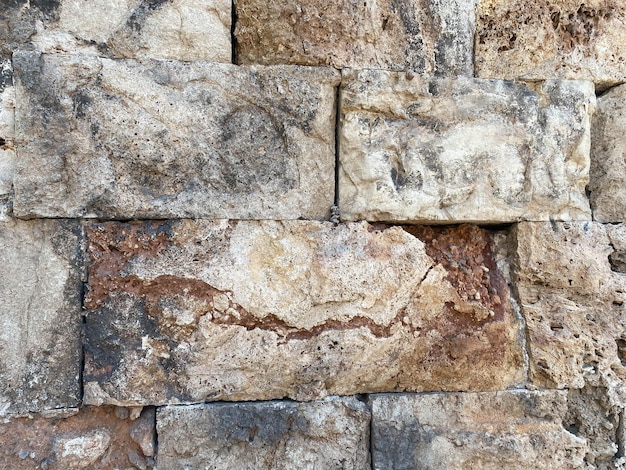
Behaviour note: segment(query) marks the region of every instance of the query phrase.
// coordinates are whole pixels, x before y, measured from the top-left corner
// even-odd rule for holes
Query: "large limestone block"
[[[172,0],[168,1],[118,0],[113,2],[109,0],[66,0],[38,1],[16,0],[3,3],[0,13],[0,52],[10,52],[18,48],[37,48],[46,52],[83,53],[120,58],[149,58],[172,59],[189,61],[200,60],[230,63],[232,58],[231,37],[231,2],[227,0]]]
[[[86,307],[85,402],[92,404],[142,405],[225,400],[258,400],[287,397],[305,401],[326,396],[400,390],[498,390],[524,381],[519,322],[510,304],[508,288],[495,263],[492,234],[473,225],[447,229],[411,228],[415,236],[400,227],[374,227],[364,223],[339,224],[302,221],[186,221],[93,224],[88,227],[89,279]]]
[[[235,4],[237,19],[235,30],[237,62],[244,64],[277,64],[330,65],[335,67],[376,68],[399,70],[410,69],[418,73],[427,73],[473,75],[474,0],[350,0],[335,2],[320,0],[308,0],[296,2],[286,2],[279,0],[237,0]]]
[[[334,197],[334,87],[339,80],[336,70],[299,67],[239,67],[227,64],[154,61],[113,60],[82,56],[67,57],[24,53],[14,55],[17,93],[16,130],[20,146],[15,178],[15,212],[18,216],[132,218],[199,217],[221,218],[286,219],[325,219]]]
[[[464,78],[442,79],[417,77],[402,73],[368,70],[364,71],[345,71],[341,91],[339,198],[342,215],[345,220],[361,220],[428,222],[510,222],[518,220],[590,219],[590,210],[585,191],[589,173],[590,117],[595,101],[593,84],[581,81],[550,81],[531,83]]]
[[[570,79],[592,80],[601,89],[626,80],[626,37],[623,33],[626,21],[626,4],[620,0],[561,0],[557,2],[545,0],[534,0],[523,2],[514,2],[507,0],[480,0],[478,8],[476,23],[476,76],[485,78]]]
[[[80,337],[81,319],[82,263],[81,228],[77,223],[62,221],[17,221],[4,217],[0,222],[0,350],[0,415],[23,413],[77,405],[80,398],[80,372],[81,352]]]
[[[157,430],[159,439],[158,468],[178,469],[189,468],[211,468],[215,470],[245,469],[264,470],[312,469],[362,470],[370,467],[369,448],[370,413],[364,403],[352,397],[327,399],[323,401],[303,403],[289,402],[274,402],[235,404],[229,403],[183,406],[169,406],[158,409],[157,416]]]
[[[620,86],[612,89],[598,99],[598,109],[592,119],[592,135],[590,179],[590,198],[594,219],[603,222],[626,222],[626,125],[624,121],[626,117],[626,86]]]
[[[15,129],[14,117],[15,99],[15,90],[13,85],[11,59],[0,57],[0,199],[11,193],[15,161],[15,141],[14,137]]]
[[[491,469],[566,468],[570,469],[587,468],[584,458],[588,447],[586,441],[568,432],[564,425],[567,410],[567,393],[557,391],[534,392],[519,390],[493,393],[440,393],[420,395],[374,395],[370,397],[372,417],[372,452],[373,468],[377,470],[396,469]]]
[[[94,469],[139,469],[146,470],[154,468],[154,427],[155,415],[154,410],[144,409],[139,416],[129,416],[129,411],[123,408],[105,407],[85,407],[81,409],[67,409],[28,417],[5,420],[0,424],[0,467],[4,469],[19,470],[45,469],[51,470]]]

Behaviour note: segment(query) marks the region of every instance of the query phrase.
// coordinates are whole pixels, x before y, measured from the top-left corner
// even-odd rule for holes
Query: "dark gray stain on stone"
[[[162,8],[164,4],[171,2],[171,0],[142,0],[141,4],[136,8],[127,20],[127,25],[133,32],[140,32],[147,17],[154,11]]]
[[[428,445],[433,436],[425,431],[415,417],[409,413],[398,415],[401,421],[392,423],[382,422],[376,418],[376,413],[373,413],[372,422],[372,454],[373,468],[381,469],[410,470],[421,468],[418,461],[419,457],[418,450],[420,446]]]

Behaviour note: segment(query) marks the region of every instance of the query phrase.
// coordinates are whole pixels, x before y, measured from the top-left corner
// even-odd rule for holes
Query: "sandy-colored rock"
[[[0,198],[9,194],[11,190],[15,163],[15,145],[14,134],[15,128],[14,121],[15,91],[12,78],[12,68],[10,58],[3,59],[0,55]]]
[[[473,79],[462,77],[451,79],[424,78],[402,73],[369,70],[365,71],[345,71],[341,91],[339,198],[342,217],[347,220],[361,220],[424,222],[511,222],[519,220],[590,220],[590,210],[585,191],[589,176],[590,113],[596,105],[593,84],[582,81],[549,81],[533,83]]]
[[[80,397],[80,377],[81,347],[80,343],[82,275],[82,229],[78,223],[67,221],[17,221],[5,216],[0,225],[0,352],[0,415],[24,413],[78,405]]]
[[[278,0],[239,0],[235,3],[237,19],[235,31],[237,62],[243,64],[281,64],[328,65],[336,67],[373,68],[400,70],[408,69],[420,74],[424,73],[473,75],[472,62],[475,0],[350,0],[335,2],[312,0],[289,2]]]
[[[85,402],[92,404],[105,403],[131,405],[228,400],[257,400],[288,397],[304,401],[326,396],[397,390],[498,390],[524,381],[519,322],[509,302],[509,290],[496,266],[492,251],[492,234],[475,226],[441,229],[422,227],[376,227],[363,223],[339,224],[299,221],[274,222],[234,221],[166,221],[162,222],[93,224],[88,227],[89,277],[86,326]]]
[[[567,393],[560,391],[535,392],[519,390],[493,393],[441,393],[418,395],[374,395],[370,397],[372,417],[372,452],[373,468],[377,470],[398,469],[512,469],[524,470],[529,468],[564,469],[588,468],[584,459],[587,448],[587,442],[565,430],[564,421],[567,411]]]
[[[626,23],[626,4],[620,0],[562,0],[557,2],[546,0],[533,0],[522,2],[515,2],[508,0],[483,0],[479,2],[476,21],[476,76],[485,78],[570,79],[592,80],[601,89],[626,80],[626,37],[623,33]]]
[[[195,217],[273,219],[326,218],[334,196],[334,86],[340,81],[336,70],[302,67],[240,67],[227,64],[154,61],[113,60],[84,56],[58,56],[23,53],[14,55],[17,96],[16,133],[21,144],[16,168],[14,209],[17,216],[131,218]]]
[[[590,200],[593,211],[594,220],[602,222],[626,222],[626,84],[610,90],[598,99],[598,108],[592,119],[591,165],[590,172]]]
[[[86,407],[65,415],[53,416],[34,415],[28,418],[15,418],[3,421],[0,425],[0,467],[4,469],[38,469],[57,470],[80,469],[116,469],[135,468],[146,470],[154,467],[154,460],[149,456],[144,455],[139,445],[135,443],[131,437],[131,430],[134,423],[128,419],[119,419],[113,407]],[[151,432],[154,439],[154,410],[147,410],[152,416]]]
[[[166,406],[157,411],[157,430],[159,437],[159,451],[157,461],[159,468],[175,469],[192,468],[211,468],[215,470],[245,469],[264,470],[312,469],[361,470],[370,468],[369,439],[370,413],[365,404],[353,397],[333,398],[315,402],[299,403],[289,401],[239,404],[227,403],[184,406]]]
[[[121,0],[112,2],[108,0],[53,0],[35,1],[18,0],[4,3],[0,16],[0,52],[10,52],[19,48],[36,48],[45,52],[83,53],[118,58],[153,58],[191,61],[200,60],[230,63],[232,58],[231,37],[231,2],[227,0],[199,0],[194,1],[176,0],[165,1]]]

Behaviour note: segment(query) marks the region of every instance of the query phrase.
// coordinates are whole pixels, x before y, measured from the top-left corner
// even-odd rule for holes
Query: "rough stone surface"
[[[370,397],[372,416],[372,450],[373,468],[377,470],[442,469],[486,469],[569,468],[586,468],[584,458],[587,447],[586,441],[568,432],[563,424],[567,410],[567,393],[557,391],[520,391],[485,393],[442,393],[419,395],[374,395]]]
[[[472,75],[473,32],[475,19],[474,8],[475,0],[352,0],[337,2],[314,0],[287,2],[279,0],[237,0],[236,5],[237,20],[235,32],[237,59],[238,63],[329,65],[336,67],[373,68],[401,70],[410,69],[419,74],[426,73]]]
[[[14,209],[17,216],[131,218],[193,217],[275,219],[326,218],[334,196],[334,87],[339,79],[336,70],[299,67],[240,67],[224,64],[113,60],[84,56],[68,57],[22,53],[14,56],[17,93],[16,132],[22,146],[16,168]]]
[[[119,419],[115,407],[86,407],[81,409],[69,410],[65,413],[55,416],[35,415],[31,417],[6,420],[0,425],[0,467],[7,469],[46,469],[50,470],[83,469],[123,469],[132,468],[146,470],[154,467],[154,459],[142,453],[141,447],[132,440],[131,435],[134,423],[128,419]],[[147,410],[152,416],[151,433],[154,437],[154,410]]]
[[[113,2],[106,0],[39,0],[35,1],[19,0],[3,1],[0,13],[0,53],[6,53],[21,48],[36,48],[45,52],[84,53],[119,58],[141,58],[145,57],[191,61],[200,60],[231,63],[231,2],[227,0],[203,0],[190,2],[183,0],[162,1],[122,0]]]
[[[593,211],[594,220],[602,222],[619,222],[626,221],[626,125],[624,121],[626,117],[626,86],[620,86],[612,89],[598,99],[598,108],[592,119],[592,134],[590,180],[590,200]]]
[[[545,0],[534,0],[526,2],[514,2],[507,0],[483,0],[479,2],[476,23],[476,76],[488,78],[511,78],[546,79],[553,78],[593,80],[600,89],[626,80],[626,37],[623,33],[626,22],[626,5],[620,0],[564,0],[557,2]]]
[[[524,380],[518,321],[509,301],[508,288],[494,261],[491,233],[473,226],[443,229],[423,227],[376,227],[363,223],[339,224],[299,221],[275,222],[171,221],[165,222],[91,224],[88,228],[89,276],[86,331],[85,402],[92,404],[106,403],[131,405],[226,400],[256,400],[287,397],[305,401],[326,396],[398,390],[496,390],[511,386]]]
[[[10,59],[0,57],[0,198],[9,194],[11,190],[15,163],[14,118],[15,94],[12,77],[12,68]]]
[[[463,78],[449,79],[427,79],[394,72],[376,71],[345,71],[341,91],[339,199],[342,217],[347,220],[455,222],[510,222],[518,220],[590,219],[590,211],[584,187],[588,184],[590,133],[590,114],[595,102],[593,86],[590,82],[546,81],[539,84]]]
[[[158,462],[159,468],[176,469],[197,468],[257,470],[274,469],[316,469],[359,470],[370,468],[369,449],[369,436],[370,414],[364,403],[352,397],[347,397],[307,403],[277,402],[234,404],[218,404],[183,406],[170,406],[159,409],[157,415],[157,431],[159,435],[159,447]]]
[[[78,405],[80,386],[81,349],[80,344],[82,271],[82,230],[78,223],[66,221],[17,221],[5,216],[0,222],[0,352],[0,415],[24,413]]]

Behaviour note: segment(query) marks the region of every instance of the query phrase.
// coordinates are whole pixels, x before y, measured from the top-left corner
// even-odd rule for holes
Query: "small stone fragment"
[[[131,437],[140,447],[144,456],[149,457],[153,457],[155,454],[155,435],[154,431],[155,425],[155,412],[154,408],[144,408],[143,411],[138,419],[134,420],[130,433]]]
[[[227,403],[185,406],[170,406],[159,409],[157,413],[157,429],[159,437],[159,451],[157,461],[159,468],[204,468],[208,466],[215,470],[224,470],[248,468],[258,470],[302,468],[361,470],[370,467],[369,444],[370,413],[364,403],[351,396],[307,403],[277,402],[235,404]]]
[[[55,457],[58,464],[66,468],[74,469],[87,468],[93,465],[108,449],[111,438],[109,431],[106,429],[97,429],[77,437],[56,437],[53,444]]]

